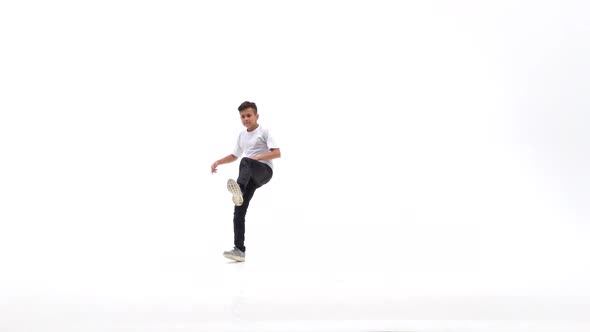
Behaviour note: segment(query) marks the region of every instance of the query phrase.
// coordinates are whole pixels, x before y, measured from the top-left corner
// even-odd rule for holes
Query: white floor
[[[197,296],[145,296],[125,299],[96,296],[92,297],[32,298],[2,299],[0,326],[2,331],[220,331],[455,331],[573,331],[580,332],[589,330],[588,308],[590,304],[589,299],[563,298],[513,298],[509,297],[467,298],[404,298],[335,296],[331,297],[264,297],[248,296],[238,293],[234,296],[203,297]]]
[[[430,286],[438,281],[436,274],[412,276],[414,283],[393,276],[405,273],[391,265],[387,278],[330,265],[330,260],[293,261],[270,259],[255,246],[246,263],[228,263],[219,253],[200,263],[158,260],[151,264],[124,263],[112,255],[111,262],[95,269],[82,262],[60,270],[48,270],[45,275],[29,276],[29,283],[15,281],[12,285],[5,283],[0,301],[0,330],[9,332],[40,331],[305,331],[388,331],[503,332],[545,331],[580,332],[590,330],[590,297],[543,295],[476,295],[468,295],[465,288],[447,286],[445,292]],[[189,258],[188,253],[179,253],[182,259]]]

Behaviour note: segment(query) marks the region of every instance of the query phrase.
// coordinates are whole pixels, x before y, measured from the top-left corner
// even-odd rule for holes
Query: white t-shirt
[[[232,154],[239,158],[243,153],[245,157],[253,158],[252,157],[270,152],[270,149],[279,148],[269,130],[259,125],[256,129],[250,132],[245,130],[239,134],[237,143]],[[266,164],[273,168],[273,164],[271,160],[261,160],[259,161]]]

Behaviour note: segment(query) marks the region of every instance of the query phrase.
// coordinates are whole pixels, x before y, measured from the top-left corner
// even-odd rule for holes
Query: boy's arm
[[[253,159],[258,160],[269,160],[282,157],[281,156],[280,149],[278,148],[272,148],[274,149],[270,149],[270,152],[253,157]]]
[[[214,162],[211,166],[211,173],[216,173],[217,171],[217,166],[224,164],[230,163],[238,159],[238,157],[237,157],[232,154],[230,154]]]

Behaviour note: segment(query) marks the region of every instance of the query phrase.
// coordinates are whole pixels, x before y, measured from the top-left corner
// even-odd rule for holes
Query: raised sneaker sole
[[[227,188],[230,193],[232,193],[233,197],[232,196],[233,203],[237,206],[241,206],[243,203],[243,197],[239,186],[235,180],[231,179],[229,179],[227,183]]]

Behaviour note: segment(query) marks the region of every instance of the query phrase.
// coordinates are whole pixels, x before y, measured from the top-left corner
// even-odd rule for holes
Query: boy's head
[[[257,121],[259,117],[257,113],[257,107],[255,103],[247,101],[244,101],[238,108],[240,115],[242,123],[246,128],[250,131],[254,129],[258,126]]]
[[[244,101],[238,108],[238,109],[240,112],[249,108],[251,108],[253,109],[255,114],[257,113],[257,107],[255,103],[253,102],[248,101]]]

